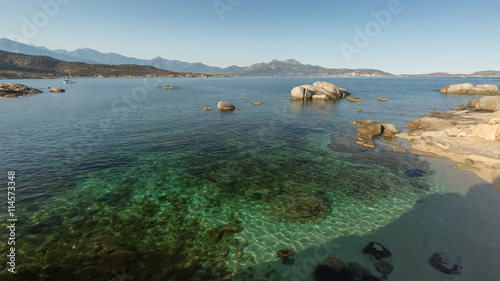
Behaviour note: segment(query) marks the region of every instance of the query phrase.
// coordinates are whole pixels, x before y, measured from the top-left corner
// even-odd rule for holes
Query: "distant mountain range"
[[[56,50],[51,50],[44,47],[40,47],[24,44],[4,38],[0,38],[0,50],[22,54],[48,56],[59,60],[71,62],[80,62],[90,64],[113,65],[132,64],[137,65],[152,66],[156,68],[176,72],[186,72],[212,74],[223,74],[241,76],[367,76],[372,77],[397,76],[390,73],[375,69],[344,69],[346,68],[335,69],[303,64],[293,59],[282,61],[274,60],[268,63],[259,63],[244,67],[236,66],[235,65],[225,68],[210,66],[200,63],[190,63],[177,60],[170,60],[159,57],[148,60],[128,57],[115,53],[102,53],[92,49],[78,49],[74,51],[69,51],[60,49]],[[500,77],[500,71],[494,71],[483,71],[467,74],[433,73],[429,74],[409,75],[396,75],[407,77]]]
[[[204,77],[223,76],[221,75],[211,75],[195,73],[175,72],[160,69],[147,65],[121,64],[123,65],[95,64],[91,64],[80,62],[68,62],[43,55],[29,55],[4,51],[0,51],[0,78],[18,79],[19,78],[29,79],[40,78],[55,78],[69,75],[79,77]]]

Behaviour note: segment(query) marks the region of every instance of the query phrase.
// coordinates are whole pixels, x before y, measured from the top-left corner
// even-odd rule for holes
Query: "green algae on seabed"
[[[218,280],[229,278],[232,274],[273,258],[275,251],[271,245],[279,245],[280,240],[297,244],[298,250],[316,242],[313,238],[299,241],[297,234],[285,228],[294,229],[293,225],[305,224],[309,232],[336,236],[368,231],[397,217],[430,187],[425,179],[415,179],[403,176],[407,167],[420,167],[425,170],[425,165],[416,158],[401,158],[391,152],[370,151],[357,153],[339,152],[310,140],[317,135],[313,132],[301,139],[286,131],[279,137],[272,132],[252,131],[243,139],[227,137],[214,153],[214,144],[209,141],[186,150],[166,144],[164,150],[147,157],[139,157],[129,165],[90,172],[84,181],[68,188],[67,192],[41,205],[39,210],[24,219],[20,232],[23,243],[19,246],[18,255],[23,262],[16,277],[25,280],[111,280],[114,273],[123,269],[137,280]],[[318,202],[320,210],[305,211],[292,200],[297,194],[308,195],[313,205]],[[240,233],[213,234],[225,223],[240,223],[244,230]],[[362,218],[378,207],[389,207],[377,213],[375,222]],[[391,202],[401,204],[397,208],[385,205]],[[255,232],[267,233],[266,239]]]

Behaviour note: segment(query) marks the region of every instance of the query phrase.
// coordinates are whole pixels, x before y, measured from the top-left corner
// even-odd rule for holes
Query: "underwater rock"
[[[291,188],[282,194],[276,196],[269,206],[267,213],[269,217],[277,219],[279,221],[283,221],[301,223],[313,222],[324,218],[329,215],[331,211],[328,203],[325,198],[302,188]]]
[[[222,238],[224,234],[224,230],[223,232],[222,230],[217,228],[214,228],[207,231],[207,235],[210,239],[216,243],[218,243]]]
[[[356,262],[349,262],[348,265],[349,273],[350,271],[352,280],[357,281],[361,281],[368,280],[367,278],[373,277],[369,269],[368,269],[364,266]]]
[[[386,257],[388,257],[392,255],[392,253],[387,249],[381,245],[375,242],[371,241],[363,250],[363,253],[371,254],[372,255],[378,260],[381,258]]]
[[[461,273],[462,267],[462,261],[461,257],[457,256],[449,255],[442,253],[436,253],[430,257],[428,261],[430,265],[431,265],[436,269],[446,274],[453,274],[457,275]]]
[[[294,258],[285,257],[283,258],[282,259],[282,263],[286,265],[293,265],[294,263]]]
[[[345,263],[340,259],[333,257],[329,256],[323,261],[323,265],[325,265],[333,269],[335,272],[339,272],[343,270],[347,269],[347,267]]]
[[[325,265],[318,265],[315,269],[313,273],[314,279],[316,281],[333,281],[338,279],[334,279],[335,273],[335,271],[331,268]],[[351,280],[349,279],[345,279],[345,281]]]
[[[292,256],[295,254],[295,250],[290,248],[288,249],[279,250],[277,253],[278,258],[284,258]]]
[[[418,178],[423,176],[427,173],[423,170],[419,169],[409,169],[404,172],[404,175],[409,177],[412,178]]]
[[[386,261],[377,261],[374,265],[376,270],[380,273],[384,274],[388,274],[392,273],[394,269],[393,265]]]
[[[244,253],[242,249],[239,247],[235,247],[235,258],[237,259],[241,259],[239,258],[243,257]]]
[[[233,223],[230,223],[222,225],[222,228],[226,233],[231,234],[237,233],[243,231],[243,227],[240,226],[240,225]]]
[[[103,244],[101,250],[97,254],[98,258],[98,262],[96,266],[96,271],[100,273],[110,272],[117,268],[121,268],[128,264],[132,262],[136,259],[136,254],[132,251],[128,250],[116,245]]]

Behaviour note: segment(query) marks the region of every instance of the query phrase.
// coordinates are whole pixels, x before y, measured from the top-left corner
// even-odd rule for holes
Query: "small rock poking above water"
[[[253,100],[252,104],[257,105],[262,105],[262,102],[254,101]]]
[[[51,87],[49,88],[50,92],[56,93],[60,93],[65,92],[65,90],[60,88],[57,88]]]
[[[177,88],[179,87],[175,86],[167,85],[168,86],[163,86],[163,90],[172,90]]]
[[[234,105],[228,102],[224,101],[220,101],[217,106],[218,110],[222,111],[233,110],[236,108]]]
[[[458,94],[490,94],[494,95],[499,94],[498,87],[495,85],[483,84],[485,85],[478,85],[476,86],[472,84],[468,83],[465,83],[461,84],[457,84],[451,85],[444,87],[440,90],[441,93]]]
[[[352,97],[348,97],[346,98],[348,101],[355,102],[359,102],[364,100],[362,98]]]
[[[339,88],[331,83],[318,81],[313,83],[313,85],[304,85],[295,87],[291,91],[291,99],[296,100],[322,100],[337,99],[344,98],[350,94],[347,90],[343,88]]]
[[[392,254],[391,252],[380,244],[372,241],[363,249],[363,253],[371,254],[373,256],[378,260],[379,260],[382,258],[391,256]]]
[[[34,88],[31,88],[22,84],[14,83],[7,83],[5,84],[0,84],[0,97],[13,98],[24,96],[30,94],[42,93],[43,92],[39,90]]]
[[[462,261],[461,257],[452,255],[448,255],[443,253],[435,253],[430,257],[428,261],[430,265],[431,265],[437,270],[446,274],[453,274],[457,275],[461,273],[462,267]]]
[[[378,97],[377,100],[382,101],[388,101],[389,99],[388,98]]]

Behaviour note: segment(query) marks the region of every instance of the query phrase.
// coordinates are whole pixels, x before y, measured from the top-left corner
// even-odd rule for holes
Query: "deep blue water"
[[[124,268],[139,280],[214,280],[239,273],[272,259],[274,252],[264,253],[269,246],[251,234],[252,228],[263,227],[272,233],[273,224],[283,226],[326,224],[329,218],[297,219],[288,215],[289,201],[298,196],[322,202],[339,216],[358,210],[361,222],[368,224],[370,229],[383,226],[398,218],[420,198],[433,193],[449,191],[450,186],[443,185],[441,175],[424,157],[392,152],[385,148],[393,142],[378,141],[376,150],[365,149],[355,144],[356,129],[350,122],[368,119],[383,123],[392,123],[402,131],[408,122],[436,107],[440,112],[466,103],[475,96],[447,95],[438,93],[440,88],[454,83],[499,84],[499,79],[428,78],[326,78],[304,77],[262,78],[167,79],[141,78],[77,79],[77,84],[65,85],[66,93],[48,93],[47,87],[60,87],[59,80],[20,80],[15,82],[45,90],[45,93],[0,101],[2,144],[0,148],[1,174],[14,169],[18,188],[17,212],[20,223],[17,232],[21,242],[17,252],[24,280],[111,280],[115,272]],[[365,100],[361,104],[345,101],[289,101],[288,96],[293,87],[318,81],[330,82]],[[227,232],[220,241],[207,240],[207,233],[227,223],[244,224],[245,231],[230,236]],[[338,222],[336,237],[363,232],[359,224]],[[379,222],[361,218],[372,206],[382,206],[389,211]],[[243,109],[230,112],[218,112],[215,107],[220,100],[228,101]],[[479,181],[476,176],[456,170],[458,180]],[[162,90],[162,85],[175,85],[180,88],[170,91]],[[453,170],[450,163],[437,162],[446,171]],[[293,246],[305,248],[316,242],[307,241]],[[293,244],[292,234],[280,237]],[[237,258],[237,249],[244,249],[244,257]],[[378,96],[389,98],[387,102],[376,101]],[[7,234],[3,231],[0,235],[2,243]],[[260,101],[263,105],[251,105],[252,101]],[[203,111],[206,106],[213,107],[213,111]],[[270,224],[267,228],[260,225],[262,221]],[[2,210],[0,218],[6,219]]]

